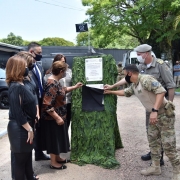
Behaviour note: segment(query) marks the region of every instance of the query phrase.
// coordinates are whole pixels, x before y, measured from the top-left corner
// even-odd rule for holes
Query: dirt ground
[[[66,170],[51,170],[49,167],[49,161],[43,161],[33,162],[35,173],[39,174],[40,180],[92,180],[170,180],[172,176],[172,168],[166,156],[165,157],[165,166],[162,167],[162,174],[159,176],[152,176],[146,177],[139,174],[140,170],[149,166],[150,161],[143,162],[139,157],[149,151],[146,134],[145,123],[145,110],[137,98],[134,96],[129,98],[123,97],[118,97],[117,114],[120,132],[124,147],[116,151],[116,158],[121,164],[120,168],[112,170],[102,168],[97,166],[91,165],[79,166],[74,164],[68,163]],[[10,159],[10,155],[9,144],[7,135],[0,139],[0,180],[11,180]],[[180,96],[175,96],[174,102],[176,106],[176,124],[177,148],[180,149],[180,120]],[[64,154],[61,156],[67,157],[70,155],[68,154]]]

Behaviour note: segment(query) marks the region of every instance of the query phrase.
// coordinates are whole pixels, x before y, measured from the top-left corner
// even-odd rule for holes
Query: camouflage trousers
[[[161,143],[165,153],[172,165],[174,167],[180,164],[180,158],[177,152],[176,147],[176,138],[174,126],[175,121],[175,117],[168,118],[165,113],[158,115],[158,121],[156,125],[149,124],[148,129],[148,138],[151,155],[152,160],[157,161],[159,161],[161,156],[160,154],[161,152]]]

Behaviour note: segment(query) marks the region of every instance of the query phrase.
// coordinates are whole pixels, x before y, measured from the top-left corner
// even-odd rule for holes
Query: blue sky
[[[0,39],[6,38],[9,33],[12,32],[17,36],[17,35],[21,36],[24,40],[33,41],[37,41],[47,37],[60,37],[75,43],[75,40],[77,35],[75,25],[82,22],[89,17],[85,15],[87,7],[82,6],[81,0],[0,0]],[[51,3],[47,5],[46,3]],[[54,4],[55,5],[50,5],[50,4]]]

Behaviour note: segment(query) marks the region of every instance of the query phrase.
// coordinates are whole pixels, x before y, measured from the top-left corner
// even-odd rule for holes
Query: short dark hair
[[[126,65],[123,69],[123,70],[130,71],[135,73],[139,73],[139,70],[136,65],[132,64],[130,64]]]
[[[31,48],[40,47],[42,46],[36,42],[32,42],[28,44],[28,52]]]

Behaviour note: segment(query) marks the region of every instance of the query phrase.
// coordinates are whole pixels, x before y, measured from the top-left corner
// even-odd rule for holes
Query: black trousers
[[[40,119],[38,122],[38,123],[35,124],[34,140],[34,147],[35,153],[35,157],[39,157],[43,155],[41,144],[41,139],[42,141],[41,136],[41,120],[42,122],[41,118]],[[39,109],[40,117],[41,117],[41,113],[42,103],[42,99],[38,99],[39,103],[38,101],[39,105]]]
[[[11,175],[12,179],[15,179],[15,157],[13,152],[11,150]]]
[[[26,176],[26,178],[28,180],[33,180],[33,176],[32,159],[32,152],[22,153],[15,153],[11,152],[11,162],[12,178],[14,178],[16,180],[24,180]]]
[[[68,129],[69,129],[71,118],[71,103],[68,103],[67,106],[67,117],[66,115],[67,125]]]
[[[39,120],[39,122],[35,124],[34,139],[34,143],[35,157],[39,157],[43,155],[41,144],[41,120]]]

